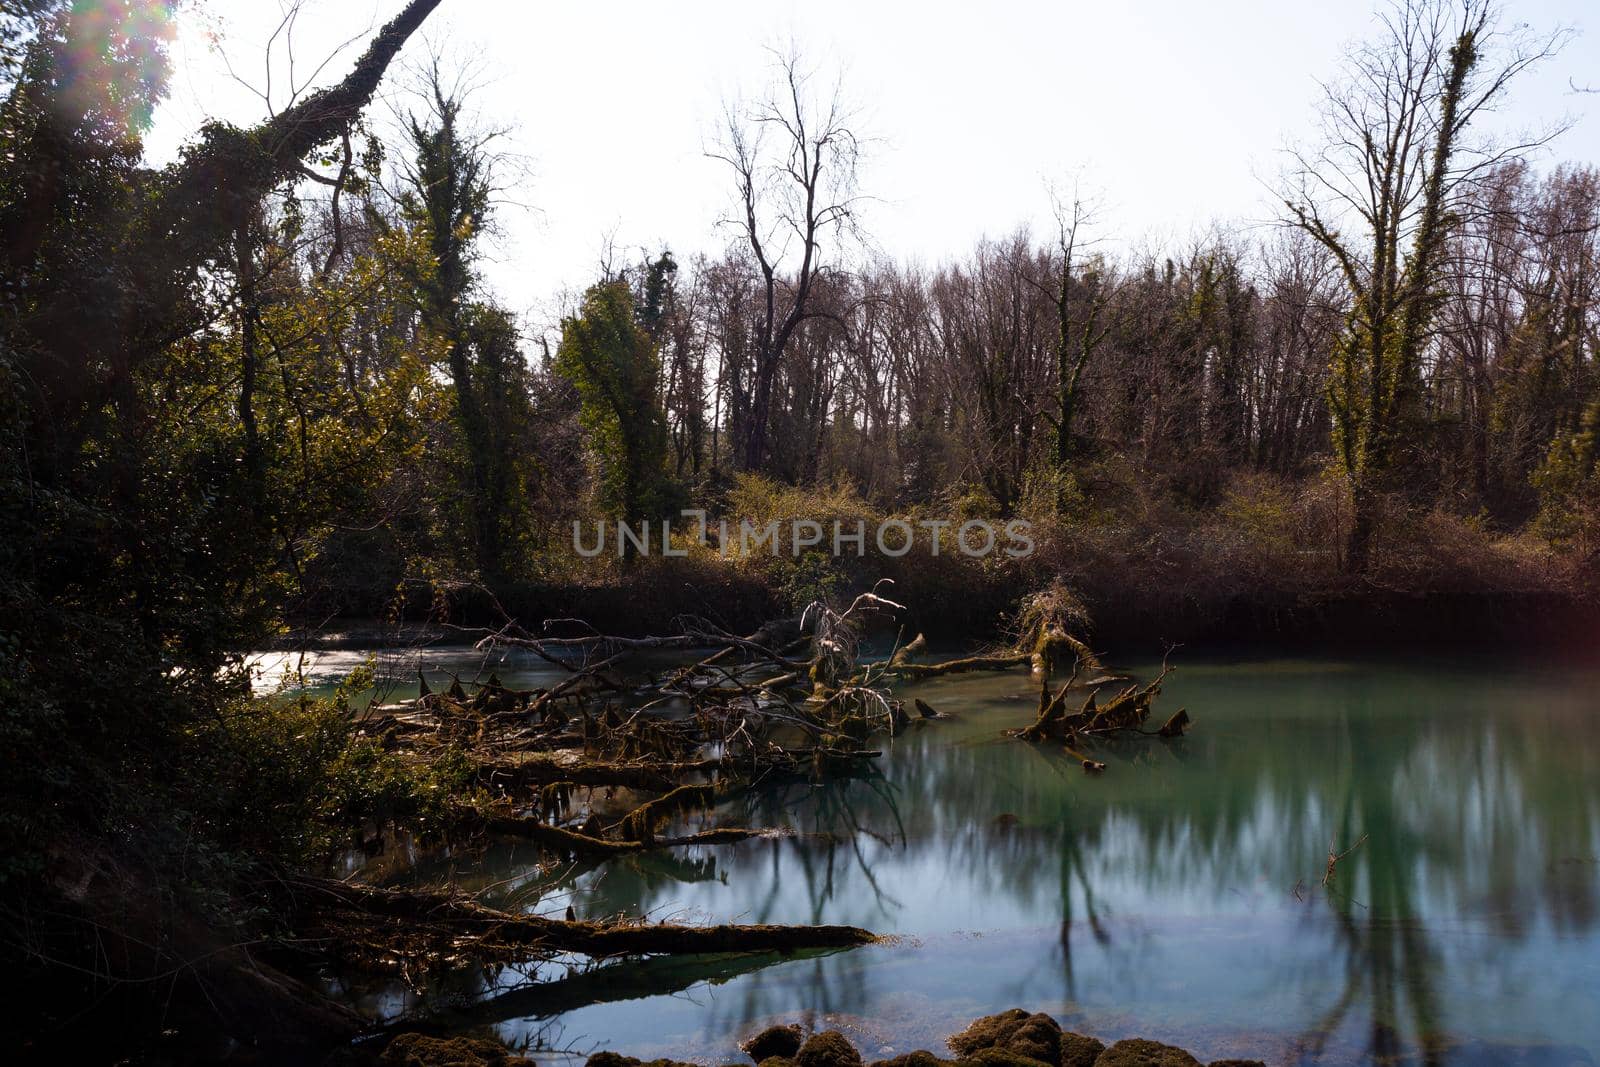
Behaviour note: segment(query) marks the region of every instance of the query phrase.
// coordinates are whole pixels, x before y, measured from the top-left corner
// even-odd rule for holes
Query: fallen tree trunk
[[[1002,671],[1030,662],[1031,654],[1024,652],[1003,652],[955,659],[933,664],[914,663],[914,658],[926,651],[926,637],[919,633],[911,642],[894,652],[885,668],[886,672],[916,678],[983,670]]]
[[[1028,653],[1012,652],[969,657],[930,664],[921,664],[901,661],[892,663],[888,671],[912,678],[921,678],[976,671],[1002,671],[1011,669],[1031,662],[1032,656]]]
[[[1091,690],[1079,711],[1069,716],[1066,712],[1066,696],[1073,687],[1074,676],[1051,697],[1047,683],[1041,682],[1040,710],[1034,722],[1016,733],[1019,738],[1033,743],[1051,739],[1064,739],[1075,724],[1085,723],[1094,712],[1097,697],[1095,690]]]
[[[722,774],[748,781],[779,775],[797,775],[822,764],[836,770],[843,765],[879,757],[881,752],[876,750],[823,747],[790,749],[773,747],[769,752],[686,761],[607,762],[581,758],[561,759],[537,752],[525,759],[486,762],[480,766],[480,779],[488,786],[542,787],[562,783],[583,786],[617,786],[667,794],[682,785],[684,778],[694,775]]]
[[[555,851],[564,851],[572,855],[613,856],[666,848],[732,843],[755,839],[770,839],[796,836],[792,831],[780,829],[758,829],[735,827],[716,828],[676,837],[653,837],[648,840],[611,840],[554,825],[534,817],[500,814],[483,819],[481,826],[486,832],[523,838]]]
[[[720,766],[719,760],[680,762],[606,762],[580,758],[568,759],[553,758],[539,754],[523,760],[500,760],[481,764],[479,778],[488,786],[540,787],[560,783],[568,783],[581,786],[622,787],[659,792],[672,790],[684,775],[712,772]]]
[[[1073,676],[1052,695],[1047,682],[1041,681],[1038,715],[1032,724],[1008,733],[1019,739],[1033,743],[1061,741],[1066,754],[1078,762],[1089,773],[1101,773],[1107,768],[1105,763],[1084,754],[1078,747],[1082,743],[1126,732],[1169,739],[1182,736],[1190,722],[1187,712],[1179,708],[1155,734],[1143,729],[1164,680],[1173,669],[1164,662],[1160,674],[1146,685],[1131,684],[1102,705],[1098,703],[1099,686],[1113,679],[1104,676],[1090,681],[1088,697],[1076,712],[1067,713],[1066,694],[1077,686],[1078,669],[1074,670]]]
[[[693,808],[713,809],[722,797],[722,793],[716,785],[682,785],[657,798],[640,805],[623,818],[619,826],[622,839],[646,845],[653,840],[655,828],[660,821],[677,812]]]
[[[720,924],[712,926],[616,921],[599,922],[507,913],[449,893],[395,890],[323,879],[300,878],[292,883],[302,910],[315,924],[349,918],[396,926],[400,934],[432,933],[467,939],[468,945],[458,947],[471,954],[505,956],[520,952],[575,953],[598,958],[632,955],[781,951],[861,945],[875,942],[877,936],[859,927],[832,925],[813,926]]]

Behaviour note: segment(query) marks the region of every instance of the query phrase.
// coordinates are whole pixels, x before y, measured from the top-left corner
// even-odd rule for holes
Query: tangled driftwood
[[[533,635],[510,621],[498,629],[478,632],[480,650],[508,647],[528,650],[568,673],[550,689],[514,690],[492,675],[472,693],[457,679],[440,692],[421,677],[418,699],[371,708],[358,726],[403,758],[429,762],[448,752],[471,759],[488,801],[461,808],[457,831],[505,835],[531,842],[553,857],[601,862],[625,854],[792,835],[791,828],[682,827],[688,813],[710,813],[766,784],[870,775],[877,751],[860,743],[866,738],[944,716],[919,699],[909,712],[894,693],[895,682],[978,671],[1033,670],[1040,679],[1039,713],[1017,736],[1036,743],[1056,742],[1089,770],[1105,769],[1081,747],[1115,733],[1142,730],[1168,669],[1147,685],[1129,684],[1101,704],[1099,694],[1129,678],[1110,672],[1070,629],[1081,622],[1075,600],[1057,588],[1030,600],[1011,648],[929,663],[927,642],[919,633],[904,641],[908,610],[886,596],[881,583],[841,610],[814,602],[796,620],[778,620],[738,637],[699,619],[684,619],[679,634],[641,637],[606,636],[564,619]],[[781,950],[849,946],[871,939],[867,931],[835,927],[683,927],[630,922],[590,923],[502,913],[446,893],[401,893],[332,882],[301,887],[316,924],[372,962],[501,958],[561,951],[591,954]],[[634,653],[666,649],[707,654],[646,676],[626,673]],[[870,624],[888,624],[897,635],[890,654],[874,660],[863,655],[861,636]],[[1181,710],[1159,732],[1174,737],[1189,723]],[[1050,672],[1070,661],[1071,677],[1052,691]],[[586,632],[562,636],[549,630],[575,627]]]

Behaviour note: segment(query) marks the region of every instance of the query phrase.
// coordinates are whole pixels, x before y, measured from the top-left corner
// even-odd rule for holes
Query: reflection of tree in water
[[[1316,1061],[1361,1004],[1366,1007],[1365,1033],[1357,1039],[1360,1057],[1374,1063],[1415,1062],[1431,1066],[1449,1061],[1453,1043],[1444,1028],[1437,985],[1449,962],[1429,935],[1426,916],[1437,912],[1418,905],[1425,892],[1455,897],[1466,915],[1487,923],[1499,936],[1520,939],[1541,916],[1564,933],[1584,933],[1593,928],[1597,895],[1593,866],[1563,862],[1562,850],[1592,848],[1597,825],[1592,726],[1580,721],[1506,724],[1503,720],[1434,725],[1416,743],[1401,747],[1376,743],[1371,731],[1345,720],[1345,733],[1352,766],[1334,840],[1366,842],[1340,862],[1326,899],[1346,972],[1341,996],[1304,1040],[1305,1059]],[[1583,774],[1555,766],[1554,752],[1584,768]],[[1551,747],[1541,726],[1550,726],[1569,743]],[[1442,781],[1451,767],[1456,780]]]
[[[764,894],[750,917],[751,921],[831,921],[826,914],[842,892],[861,893],[872,901],[870,912],[891,919],[902,903],[883,890],[875,876],[863,841],[888,849],[905,848],[907,843],[893,785],[875,774],[863,780],[826,782],[811,786],[788,785],[753,795],[744,813],[750,825],[792,826],[808,837],[764,843],[760,860],[766,882]],[[803,1010],[818,1014],[858,1010],[869,1001],[868,970],[837,957],[820,956],[785,968],[785,989],[803,988]],[[717,1033],[734,1033],[750,1021],[797,1007],[768,986],[753,982],[738,987],[738,996],[720,999],[708,1010],[707,1029]],[[784,880],[798,874],[803,882],[810,913],[799,919],[780,903],[794,891]],[[737,860],[741,880],[757,877],[743,854]],[[786,852],[793,862],[783,863]]]
[[[1376,1063],[1390,1063],[1402,1054],[1406,1032],[1414,1037],[1422,1062],[1430,1067],[1442,1062],[1443,1044],[1434,982],[1437,960],[1414,901],[1416,859],[1430,843],[1398,809],[1397,787],[1408,751],[1373,744],[1366,731],[1352,728],[1346,719],[1346,742],[1353,766],[1361,769],[1351,775],[1332,841],[1363,842],[1336,867],[1325,897],[1334,917],[1337,940],[1344,953],[1345,986],[1339,998],[1305,1040],[1303,1059],[1321,1060],[1331,1039],[1359,1004],[1367,1004],[1367,1031],[1360,1053]],[[1358,887],[1364,899],[1358,902],[1353,895]]]

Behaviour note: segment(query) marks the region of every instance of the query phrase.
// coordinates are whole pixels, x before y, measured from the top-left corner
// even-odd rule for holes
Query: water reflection
[[[1136,1033],[1184,1043],[1202,1056],[1249,1055],[1302,1063],[1587,1063],[1600,1045],[1600,937],[1595,930],[1600,898],[1600,708],[1593,675],[1360,663],[1185,664],[1163,699],[1189,708],[1198,724],[1182,741],[1111,746],[1105,775],[1088,778],[1071,760],[997,736],[1029,718],[1033,694],[1022,677],[986,675],[938,680],[915,692],[957,720],[924,725],[891,742],[877,779],[771,790],[717,814],[725,824],[795,825],[804,835],[545,871],[529,849],[506,845],[425,862],[416,876],[438,876],[442,864],[511,905],[540,894],[546,908],[756,922],[846,922],[905,937],[900,943],[801,959],[647,961],[576,973],[553,986],[517,988],[466,1012],[512,1038],[534,1036],[554,1018],[568,1038],[587,1036],[635,1054],[727,1060],[738,1035],[770,1017],[813,1016],[846,1026],[869,1052],[930,1046],[977,1014],[1015,1005],[1046,1011],[1107,1039]],[[434,1003],[473,1001],[526,976],[464,979]],[[1340,850],[1365,837],[1321,887],[1330,842]]]

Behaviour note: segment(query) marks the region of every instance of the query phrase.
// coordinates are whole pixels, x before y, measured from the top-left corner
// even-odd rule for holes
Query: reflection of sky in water
[[[458,1009],[463,1023],[495,1024],[502,1035],[727,1062],[737,1035],[770,1016],[829,1015],[869,1051],[930,1047],[976,1014],[1015,1005],[1049,1011],[1091,1033],[1165,1037],[1211,1056],[1250,1054],[1310,1062],[1325,1032],[1324,1062],[1361,1062],[1396,1045],[1429,1044],[1438,1063],[1512,1062],[1512,1053],[1458,1042],[1561,1043],[1514,1062],[1581,1063],[1600,1050],[1600,862],[1600,701],[1594,673],[1281,661],[1268,664],[1181,664],[1159,706],[1163,714],[1187,705],[1197,724],[1179,743],[1131,742],[1104,750],[1110,770],[1090,778],[1069,761],[995,735],[1032,717],[1035,694],[1020,675],[965,675],[922,685],[915,692],[958,720],[920,726],[885,746],[881,780],[779,790],[727,806],[718,820],[840,835],[832,844],[808,837],[660,854],[565,873],[540,907],[728,921],[849,922],[905,938],[896,944],[792,961],[664,961],[618,968]],[[507,906],[529,899],[533,851],[504,844],[420,863],[416,878],[452,872]],[[494,667],[512,685],[546,684],[558,674],[510,660]],[[1366,833],[1368,840],[1340,863],[1331,894],[1319,888],[1330,842],[1343,850]],[[434,994],[438,1003],[482,994],[481,978],[456,976]],[[341,653],[313,680],[348,670],[361,656]],[[392,995],[364,1006],[387,1014],[410,1002]],[[451,662],[470,676],[476,657]]]
[[[464,684],[483,680],[495,672],[504,684],[518,688],[549,686],[568,674],[530,652],[504,649],[491,652],[476,652],[465,648],[445,646],[374,651],[349,649],[255,653],[247,660],[256,692],[269,693],[282,688],[305,689],[318,694],[330,694],[339,683],[371,660],[378,682],[376,691],[380,700],[395,700],[417,695],[419,669],[425,669],[435,689],[448,684],[452,674],[458,674]]]

